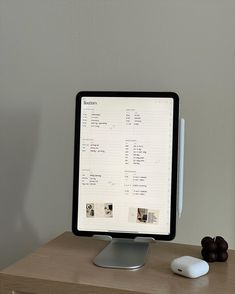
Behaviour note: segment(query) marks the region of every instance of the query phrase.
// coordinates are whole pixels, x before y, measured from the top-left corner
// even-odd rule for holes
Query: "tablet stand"
[[[112,239],[112,241],[97,255],[93,261],[95,265],[102,267],[112,268],[129,269],[136,269],[143,266],[145,264],[150,242],[154,240],[153,238],[137,238],[133,240],[131,239],[123,239]]]

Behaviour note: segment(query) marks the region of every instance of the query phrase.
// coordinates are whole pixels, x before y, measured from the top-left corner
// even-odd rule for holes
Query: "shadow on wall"
[[[30,107],[26,105],[0,110],[0,200],[0,270],[23,256],[38,246],[39,242],[37,234],[27,218],[24,211],[24,203],[34,163],[38,140],[40,114],[39,109]]]

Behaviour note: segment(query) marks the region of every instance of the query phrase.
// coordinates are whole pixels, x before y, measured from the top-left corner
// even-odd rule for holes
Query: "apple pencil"
[[[183,207],[183,193],[184,175],[184,148],[185,130],[185,121],[182,117],[180,120],[180,129],[179,148],[179,172],[178,191],[178,217],[180,218],[182,213]]]

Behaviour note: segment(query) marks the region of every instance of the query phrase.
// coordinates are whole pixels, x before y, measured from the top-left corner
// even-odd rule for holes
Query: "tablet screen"
[[[175,161],[173,149],[174,149],[175,111],[176,102],[174,97],[160,97],[147,97],[143,95],[130,96],[120,95],[100,96],[89,94],[79,96],[79,132],[77,156],[79,161],[77,177],[77,217],[76,222],[78,231],[88,232],[125,233],[145,235],[170,235],[172,227],[172,210],[175,205],[175,192],[173,188],[174,177],[176,176],[174,169]]]

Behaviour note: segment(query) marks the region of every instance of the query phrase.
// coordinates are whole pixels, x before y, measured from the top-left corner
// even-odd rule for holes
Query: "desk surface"
[[[200,258],[200,246],[195,246],[161,242],[155,242],[150,244],[150,253],[146,265],[139,269],[134,271],[102,268],[93,265],[92,261],[95,256],[106,246],[107,242],[105,241],[84,237],[76,237],[71,232],[67,232],[48,243],[33,253],[7,268],[0,273],[1,293],[77,293],[155,293],[168,294],[172,293],[176,294],[207,293],[235,293],[235,250],[229,250],[229,259],[223,263],[210,263],[210,270],[208,274],[196,279],[190,279],[173,274],[170,269],[170,262],[175,258],[184,255],[188,255]]]

